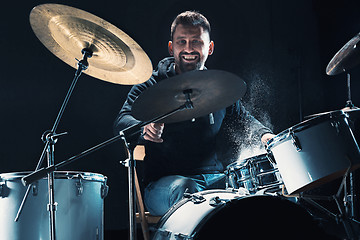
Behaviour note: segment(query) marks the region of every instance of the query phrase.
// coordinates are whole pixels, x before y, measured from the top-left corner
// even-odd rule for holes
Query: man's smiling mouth
[[[196,60],[198,56],[196,55],[182,55],[182,58],[186,61],[192,61]]]

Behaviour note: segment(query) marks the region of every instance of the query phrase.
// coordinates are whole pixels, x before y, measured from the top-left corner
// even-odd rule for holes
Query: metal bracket
[[[290,131],[290,135],[293,146],[295,147],[297,152],[300,152],[302,149],[300,142],[297,136],[296,137],[293,131]]]
[[[6,185],[5,181],[1,181],[0,184],[0,196],[1,198],[6,197],[2,194],[4,194],[5,185]]]

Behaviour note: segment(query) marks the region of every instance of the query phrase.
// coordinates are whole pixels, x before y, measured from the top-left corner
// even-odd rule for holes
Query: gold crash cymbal
[[[33,8],[30,14],[30,24],[35,34],[44,45],[55,55],[66,63],[77,69],[77,62],[75,59],[82,59],[82,49],[86,48],[91,50],[93,53],[92,57],[88,59],[89,67],[84,73],[99,79],[118,84],[132,85],[144,82],[149,79],[152,73],[152,65],[150,60],[146,54],[138,44],[130,37],[125,33],[113,25],[98,17],[82,10],[67,6],[58,4],[42,4]]]
[[[359,33],[355,36],[340,49],[331,60],[328,65],[326,69],[326,73],[329,75],[336,75],[347,71],[360,64],[360,46],[357,45],[360,40],[360,33]]]
[[[217,70],[209,70],[199,71],[195,70],[181,74],[159,82],[147,89],[138,96],[133,105],[132,110],[132,114],[137,119],[146,122],[175,110],[186,102],[186,96],[184,92],[191,92],[189,96],[193,105],[193,109],[185,109],[163,119],[159,122],[167,123],[183,121],[202,116],[229,106],[241,98],[246,93],[246,84],[241,78],[229,72]]]

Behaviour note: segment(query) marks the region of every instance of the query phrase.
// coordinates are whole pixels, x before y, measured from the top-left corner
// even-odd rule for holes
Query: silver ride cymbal
[[[355,36],[340,49],[331,60],[328,65],[326,69],[326,73],[329,75],[336,75],[347,71],[351,69],[360,64],[360,46],[358,46],[358,44],[360,40],[360,33],[359,33]]]
[[[181,74],[159,82],[142,92],[133,104],[132,111],[133,116],[139,120],[146,122],[170,112],[182,105],[187,101],[184,92],[190,92],[190,99],[193,104],[193,108],[180,111],[160,121],[166,123],[183,121],[202,116],[229,106],[241,98],[246,93],[246,84],[241,78],[229,72],[217,70],[205,70],[203,71],[192,71]]]

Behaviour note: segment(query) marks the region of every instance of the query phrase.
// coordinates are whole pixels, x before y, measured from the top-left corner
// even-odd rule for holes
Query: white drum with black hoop
[[[55,202],[57,203],[56,218],[56,238],[62,240],[67,239],[103,239],[103,201],[107,193],[106,177],[100,174],[80,172],[61,172],[59,171],[55,173],[55,181],[54,185],[55,193]],[[19,172],[17,173],[6,173],[0,174],[0,230],[1,239],[22,240],[29,240],[50,239],[49,232],[49,211],[47,211],[48,197],[48,191],[47,178],[40,179],[31,185],[31,189],[20,216],[17,222],[14,221],[27,187],[24,187],[20,179],[31,172]]]
[[[153,238],[155,240],[165,240],[216,239],[266,239],[272,237],[279,239],[290,239],[289,235],[271,235],[286,225],[286,230],[300,237],[305,237],[300,239],[307,239],[309,232],[315,235],[317,230],[312,218],[302,207],[284,198],[267,195],[241,195],[234,190],[207,190],[193,194],[190,194],[172,207],[160,220]]]
[[[270,155],[272,154],[280,173],[289,194],[293,194],[312,189],[337,178],[345,174],[348,169],[352,171],[360,166],[360,154],[359,149],[348,123],[348,117],[343,111],[337,111],[304,121],[282,132],[269,141],[267,149]]]

